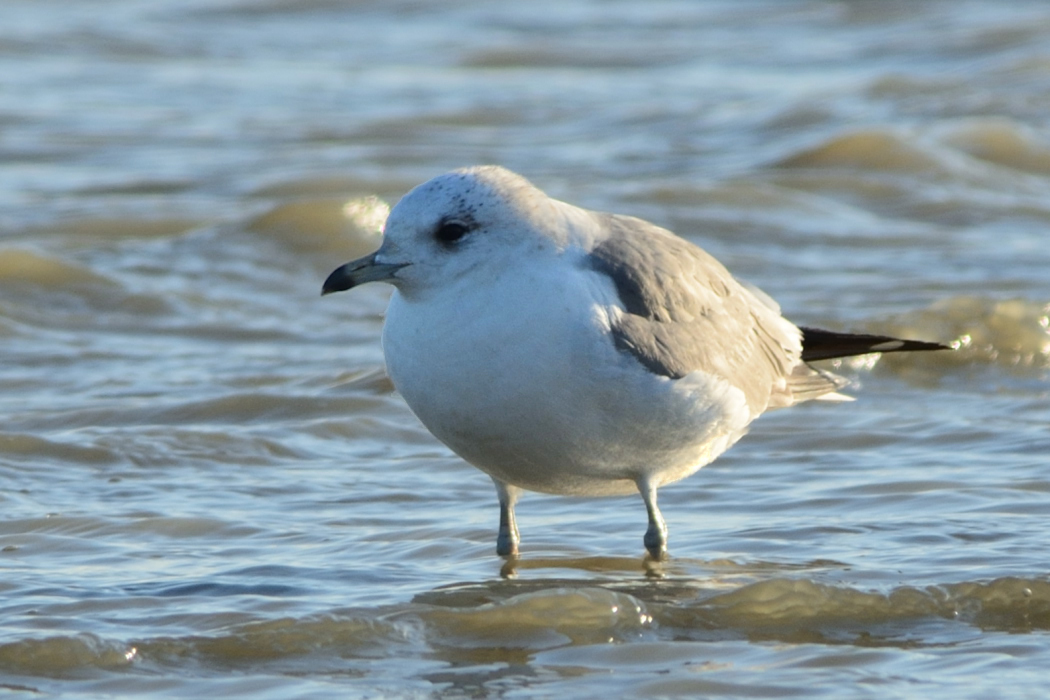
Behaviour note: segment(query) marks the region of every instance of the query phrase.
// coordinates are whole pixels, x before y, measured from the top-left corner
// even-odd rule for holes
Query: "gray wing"
[[[612,235],[594,247],[588,259],[591,268],[610,277],[627,312],[616,320],[612,331],[616,348],[633,356],[652,373],[677,379],[697,370],[723,378],[743,392],[754,415],[773,405],[787,405],[832,391],[839,386],[835,380],[808,367],[800,361],[800,331],[781,317],[775,305],[767,305],[736,281],[720,263],[698,247],[664,229],[632,217],[596,214]]]

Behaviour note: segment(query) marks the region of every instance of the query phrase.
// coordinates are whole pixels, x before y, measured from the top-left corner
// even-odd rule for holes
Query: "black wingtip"
[[[803,333],[802,361],[811,361],[840,358],[879,352],[880,353],[945,350],[955,349],[950,346],[934,342],[910,340],[878,335],[842,333],[804,327],[800,327]]]

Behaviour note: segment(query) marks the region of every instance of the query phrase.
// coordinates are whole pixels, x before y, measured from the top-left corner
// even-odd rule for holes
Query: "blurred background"
[[[566,0],[532,3],[297,0],[5,0],[0,7],[0,620],[0,688],[15,694],[298,697],[344,695],[411,697],[674,695],[881,697],[1034,697],[1050,664],[1050,585],[1047,580],[1050,425],[1050,6],[1043,2]],[[386,212],[405,191],[443,170],[491,162],[519,171],[551,195],[581,206],[644,217],[694,241],[775,298],[795,323],[953,342],[957,352],[858,360],[828,367],[850,378],[856,404],[805,407],[764,417],[734,451],[685,482],[660,492],[674,558],[661,566],[643,560],[641,500],[526,497],[519,508],[524,557],[512,568],[493,555],[497,510],[490,482],[426,434],[384,377],[379,337],[388,290],[371,287],[320,300],[320,284],[330,269],[377,246]]]

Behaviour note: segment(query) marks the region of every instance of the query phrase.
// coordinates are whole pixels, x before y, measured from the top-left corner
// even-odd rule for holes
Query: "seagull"
[[[500,505],[497,555],[517,558],[520,540],[514,507],[523,490],[585,497],[640,493],[649,517],[643,543],[653,559],[667,557],[668,528],[657,504],[657,489],[693,474],[732,446],[762,413],[815,399],[852,400],[838,392],[847,382],[807,364],[812,361],[874,353],[947,349],[943,344],[798,327],[783,317],[777,304],[763,292],[734,278],[712,255],[674,233],[639,218],[588,210],[551,198],[520,175],[498,166],[475,166],[440,175],[409,191],[389,213],[379,250],[335,269],[323,284],[322,295],[377,281],[394,285],[381,337],[388,375],[412,411],[436,438],[493,480]]]

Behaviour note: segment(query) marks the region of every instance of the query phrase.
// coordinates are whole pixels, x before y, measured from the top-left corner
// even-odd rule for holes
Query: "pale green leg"
[[[643,540],[646,548],[651,556],[655,559],[664,559],[667,555],[668,532],[666,523],[657,505],[657,488],[653,486],[646,480],[639,480],[638,487],[646,506],[648,517],[648,527]]]
[[[521,491],[516,487],[494,479],[500,505],[500,512],[499,529],[497,539],[497,555],[507,557],[517,557],[519,550],[520,536],[516,522],[514,508]]]

